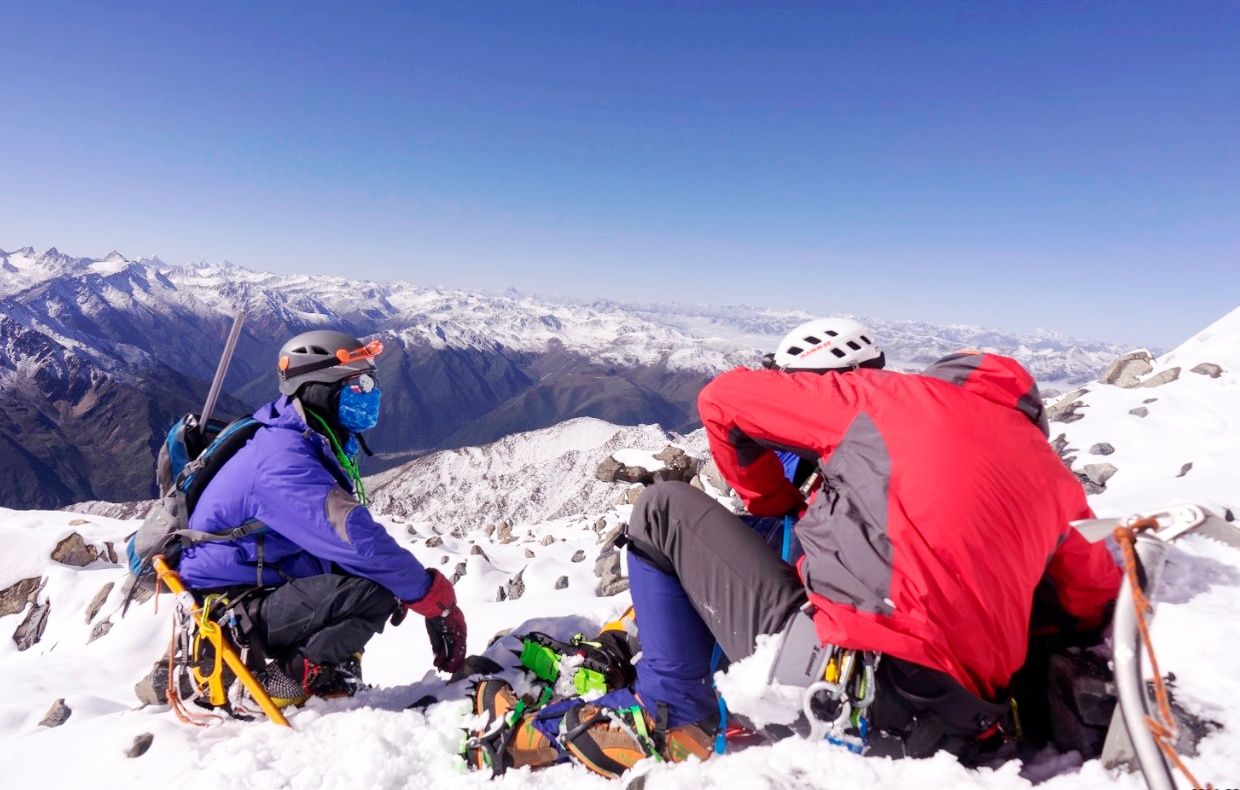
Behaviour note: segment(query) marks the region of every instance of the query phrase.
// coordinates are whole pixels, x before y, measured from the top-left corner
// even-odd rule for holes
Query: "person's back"
[[[964,358],[990,363],[990,369],[973,369],[959,384],[949,380],[958,360],[933,365],[924,376],[861,371],[816,380],[826,402],[855,401],[858,412],[825,464],[825,488],[797,528],[808,555],[801,569],[813,600],[822,610],[818,618],[820,636],[832,643],[877,650],[944,671],[984,698],[995,699],[1024,660],[1029,631],[1030,603],[1055,551],[1082,549],[1081,537],[1070,538],[1069,521],[1090,516],[1082,487],[1056,455],[1033,420],[1015,406],[1026,388],[1020,369],[990,355]],[[1096,613],[1114,595],[1114,568],[1105,553],[1096,553],[1099,585],[1092,596],[1078,577],[1068,589],[1085,599],[1072,604],[1077,613]]]

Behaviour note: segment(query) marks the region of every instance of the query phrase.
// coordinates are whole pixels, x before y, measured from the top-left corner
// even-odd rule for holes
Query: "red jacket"
[[[824,374],[737,369],[721,375],[700,392],[699,409],[718,468],[754,515],[781,515],[802,505],[801,493],[786,480],[774,448],[817,459],[825,483],[795,528],[806,552],[797,569],[818,611],[814,619],[823,642],[883,653],[946,672],[972,692],[996,700],[1025,659],[1035,598],[1061,626],[1097,627],[1118,591],[1121,574],[1104,545],[1088,543],[1068,522],[1092,516],[1081,485],[1048,444],[1044,408],[1033,379],[1015,360],[997,355],[961,353],[936,362],[919,375],[869,369]]]

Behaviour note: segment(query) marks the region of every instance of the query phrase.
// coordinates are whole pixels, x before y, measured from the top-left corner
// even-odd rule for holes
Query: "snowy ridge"
[[[651,425],[620,427],[592,418],[578,418],[547,429],[511,436],[482,447],[438,452],[367,479],[367,490],[376,509],[396,517],[423,523],[436,534],[465,534],[495,522],[506,521],[517,531],[539,523],[604,511],[616,502],[619,487],[596,479],[595,470],[607,456],[627,448],[642,447],[656,453],[671,443],[686,449],[691,455],[702,456],[707,452],[704,430],[683,438]]]
[[[633,305],[606,300],[566,301],[510,293],[494,295],[416,286],[402,281],[383,283],[317,275],[281,275],[252,271],[230,263],[169,265],[154,257],[129,261],[115,251],[103,259],[73,258],[52,249],[40,255],[28,247],[11,253],[0,251],[0,296],[14,295],[50,279],[116,278],[152,283],[152,300],[202,316],[230,315],[243,306],[292,326],[356,325],[370,332],[392,331],[433,348],[503,348],[540,353],[557,346],[613,364],[630,366],[665,364],[671,369],[715,373],[739,364],[751,364],[794,326],[816,316],[805,312],[743,306]],[[1041,383],[1059,389],[1093,380],[1111,360],[1132,346],[1073,339],[1044,329],[1030,333],[1001,332],[973,326],[885,320],[865,318],[894,365],[917,369],[944,355],[965,347],[1011,354],[1026,364]],[[132,289],[119,286],[98,296],[120,307],[159,308]]]

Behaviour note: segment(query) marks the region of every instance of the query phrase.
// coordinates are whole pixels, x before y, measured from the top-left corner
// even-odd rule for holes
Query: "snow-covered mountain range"
[[[238,416],[276,395],[271,363],[282,340],[312,328],[332,326],[386,343],[380,366],[384,394],[381,427],[368,439],[379,456],[370,468],[386,469],[435,449],[472,446],[579,417],[594,417],[618,424],[654,424],[682,433],[697,427],[696,393],[716,373],[738,364],[752,364],[790,328],[813,316],[803,313],[739,306],[628,305],[605,301],[574,303],[512,293],[483,294],[332,277],[260,273],[226,263],[172,266],[156,258],[129,259],[115,252],[97,260],[25,248],[0,255],[0,461],[13,472],[0,482],[0,505],[49,507],[87,500],[133,501],[151,496],[151,462],[165,429],[178,415],[199,409],[235,312],[245,308],[248,316],[227,378],[220,413]],[[981,328],[866,319],[895,367],[916,368],[963,346],[997,351],[1021,358],[1045,387],[1062,390],[1092,379],[1129,347],[1075,340],[1048,332],[1003,333]]]
[[[291,732],[265,723],[218,722],[201,729],[179,723],[166,707],[137,709],[131,689],[167,643],[168,614],[146,601],[121,618],[119,583],[124,575],[115,552],[137,522],[76,513],[0,511],[0,678],[0,761],[14,786],[56,786],[80,779],[89,765],[91,786],[120,788],[157,782],[180,787],[479,787],[486,778],[465,772],[457,752],[466,710],[463,681],[452,683],[432,671],[423,629],[406,625],[373,639],[363,663],[372,688],[351,700],[314,701],[291,715]],[[513,668],[510,640],[491,636],[511,628],[536,628],[561,637],[592,629],[627,606],[628,595],[599,577],[609,558],[605,536],[629,517],[632,486],[599,481],[599,460],[634,464],[674,443],[700,456],[701,436],[674,436],[652,426],[632,428],[583,419],[462,450],[441,452],[367,480],[379,518],[398,541],[452,577],[471,626],[470,649]],[[1153,359],[1130,357],[1052,406],[1051,437],[1068,464],[1087,484],[1098,515],[1119,515],[1186,502],[1199,502],[1230,518],[1240,509],[1240,479],[1231,471],[1240,449],[1240,308],[1171,352]],[[1240,604],[1240,552],[1203,537],[1189,536],[1173,545],[1159,591],[1153,636],[1162,672],[1174,675],[1175,703],[1197,719],[1202,739],[1184,759],[1199,779],[1223,788],[1240,776],[1240,630],[1233,615]],[[1049,750],[1028,764],[969,772],[944,755],[922,762],[864,758],[828,744],[794,739],[697,763],[641,766],[647,788],[919,787],[1064,790],[1144,787],[1138,776],[1107,770],[1097,761]],[[571,764],[536,772],[511,771],[496,784],[510,788],[602,788],[615,786]],[[442,701],[424,710],[406,708],[428,693]]]

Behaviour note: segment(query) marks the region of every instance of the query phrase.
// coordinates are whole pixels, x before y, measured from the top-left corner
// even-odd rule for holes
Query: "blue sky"
[[[1240,305],[1240,1],[1162,2],[410,2],[19,3],[0,0],[0,249],[55,247],[77,256],[156,255],[172,263],[226,259],[254,269],[337,274],[431,285],[656,302],[746,304],[978,324],[1003,329],[1043,327],[1079,336],[1170,347]]]

